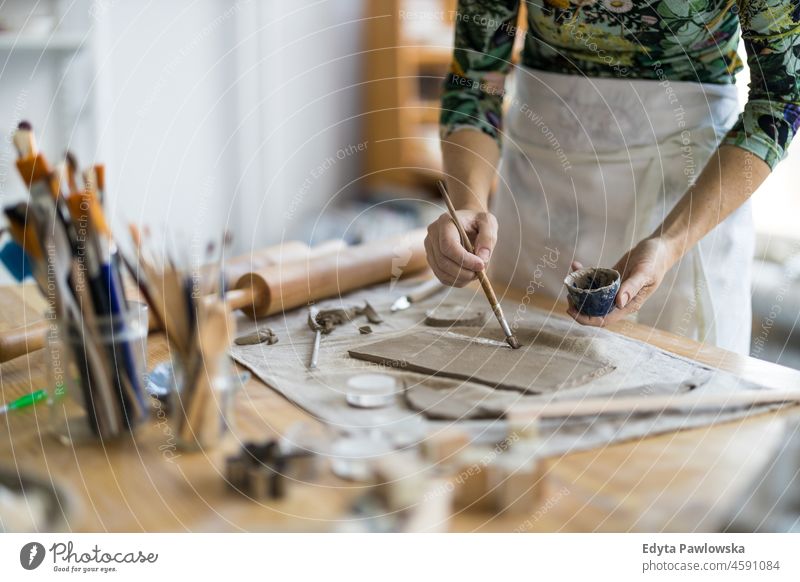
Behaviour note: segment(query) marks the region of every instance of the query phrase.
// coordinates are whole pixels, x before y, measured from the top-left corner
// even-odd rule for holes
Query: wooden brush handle
[[[474,248],[457,216],[455,208],[441,180],[438,184],[442,197],[445,202],[452,220],[458,231],[463,245],[470,254],[475,254]],[[478,271],[476,275],[494,311],[496,312],[499,302],[486,274],[485,271]]]
[[[5,362],[34,351],[44,348],[48,326],[46,319],[27,326],[9,330],[0,333],[0,362]]]
[[[478,279],[494,311],[499,305],[499,301],[493,289],[485,272],[481,271],[476,273]]]
[[[452,220],[458,231],[463,245],[470,253],[474,254],[474,248],[457,216],[457,212],[450,198],[441,182],[439,182],[439,186],[441,194],[445,202]]]
[[[46,179],[51,175],[53,170],[45,158],[40,152],[33,156],[17,160],[16,164],[19,172],[24,182],[29,187],[35,182]]]

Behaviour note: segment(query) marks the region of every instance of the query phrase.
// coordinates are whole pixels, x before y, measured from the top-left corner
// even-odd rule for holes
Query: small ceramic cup
[[[605,317],[614,309],[614,301],[620,286],[621,278],[620,273],[614,269],[600,268],[584,268],[571,273],[565,278],[564,283],[568,291],[570,302],[579,313],[589,316]]]

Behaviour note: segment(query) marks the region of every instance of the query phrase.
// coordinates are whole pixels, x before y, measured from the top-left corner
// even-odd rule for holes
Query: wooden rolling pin
[[[339,295],[364,287],[421,271],[427,267],[424,244],[425,230],[415,230],[404,235],[347,247],[338,252],[322,256],[312,256],[307,260],[269,267],[243,276],[226,296],[229,305],[254,318],[264,317],[302,306],[314,301]]]
[[[233,288],[238,280],[247,273],[260,271],[268,267],[283,263],[300,260],[307,260],[311,255],[320,256],[326,253],[333,253],[347,246],[342,239],[327,241],[313,247],[299,241],[289,241],[226,260],[223,264],[223,276],[226,289]],[[201,276],[213,276],[216,271],[216,265],[204,265],[201,269]]]
[[[234,283],[253,270],[261,272],[282,262],[286,263],[298,261],[304,264],[312,257],[321,257],[334,254],[347,246],[342,240],[331,240],[312,247],[298,241],[288,241],[284,243],[267,247],[253,253],[233,258],[225,264],[225,279]],[[27,326],[5,331],[0,334],[0,364],[31,352],[38,351],[44,347],[49,324],[48,320],[42,320]],[[149,318],[150,331],[156,330],[156,318]],[[214,270],[208,266],[203,268],[203,273],[213,276]]]

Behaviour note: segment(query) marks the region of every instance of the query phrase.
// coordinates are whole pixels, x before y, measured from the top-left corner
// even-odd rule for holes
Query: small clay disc
[[[449,327],[453,326],[468,327],[475,327],[484,325],[487,320],[487,312],[473,308],[465,308],[462,306],[441,306],[426,312],[425,324],[432,327]]]

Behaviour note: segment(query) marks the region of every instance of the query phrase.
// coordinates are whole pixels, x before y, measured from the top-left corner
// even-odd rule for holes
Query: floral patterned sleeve
[[[749,96],[742,115],[723,142],[746,149],[765,161],[772,168],[785,157],[787,148],[794,135],[800,128],[800,3],[796,0],[740,0],[739,5],[742,32],[748,57],[751,78]]]
[[[465,128],[483,131],[495,139],[499,146],[502,127],[502,110],[505,76],[509,69],[516,28],[519,0],[459,0],[456,14],[454,52],[450,73],[446,77],[440,117],[441,133],[443,138],[457,130]]]

